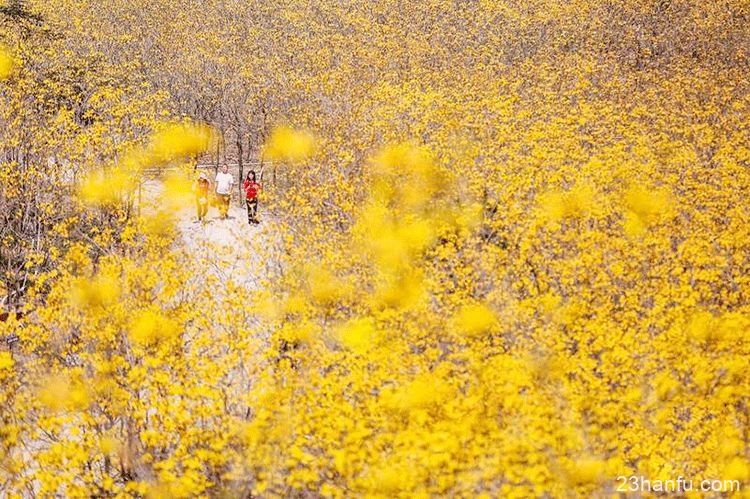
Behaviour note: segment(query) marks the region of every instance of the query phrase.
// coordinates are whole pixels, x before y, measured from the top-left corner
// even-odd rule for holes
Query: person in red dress
[[[258,205],[258,194],[262,186],[256,181],[256,175],[254,171],[250,170],[247,175],[245,180],[243,183],[243,188],[245,192],[248,215],[248,220],[249,224],[258,224],[259,222],[257,217]]]

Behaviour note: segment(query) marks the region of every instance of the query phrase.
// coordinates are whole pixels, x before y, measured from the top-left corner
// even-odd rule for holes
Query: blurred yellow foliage
[[[485,305],[481,304],[464,305],[457,313],[455,318],[456,324],[456,328],[463,331],[467,334],[473,336],[484,334],[490,332],[493,328],[497,326],[497,318],[494,312]]]
[[[263,152],[264,156],[270,160],[284,162],[298,163],[307,159],[314,153],[316,145],[314,136],[308,132],[299,130],[286,126],[278,126],[272,130],[269,138],[265,145]]]
[[[12,52],[6,47],[0,44],[0,80],[6,79],[10,77],[13,73],[15,65]]]
[[[39,402],[45,407],[52,410],[83,410],[88,406],[89,400],[88,394],[85,388],[81,382],[75,382],[68,378],[60,375],[61,376],[52,376],[42,380],[37,393]]]
[[[0,352],[0,370],[10,369],[14,366],[15,362],[14,362],[13,358],[9,352]]]
[[[159,311],[151,308],[134,313],[129,329],[129,336],[132,341],[138,344],[145,346],[158,341],[172,338],[179,333],[178,325],[171,320],[162,316]]]
[[[205,151],[208,147],[210,143],[211,131],[207,126],[177,123],[169,123],[155,132],[148,147],[148,152],[153,155],[155,160],[165,162],[180,158],[189,158],[197,155]]]

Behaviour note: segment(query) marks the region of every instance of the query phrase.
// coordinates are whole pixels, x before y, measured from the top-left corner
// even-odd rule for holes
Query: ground
[[[198,221],[196,208],[193,199],[186,201],[184,207],[176,211],[176,223],[186,249],[194,260],[195,268],[208,270],[219,276],[223,280],[231,277],[235,283],[258,287],[260,276],[265,274],[267,262],[265,257],[269,252],[273,240],[267,236],[272,233],[273,217],[263,209],[262,202],[259,208],[259,224],[249,225],[245,204],[241,204],[237,192],[233,192],[228,218],[221,220],[217,207],[209,207],[208,213],[203,222]],[[148,180],[143,185],[145,202],[157,198],[163,190],[163,184],[158,180]]]

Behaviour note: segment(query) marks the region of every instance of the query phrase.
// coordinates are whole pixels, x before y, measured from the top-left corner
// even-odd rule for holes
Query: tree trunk
[[[253,162],[253,158],[252,156],[254,147],[253,146],[253,135],[254,134],[251,133],[247,134],[247,157],[245,158],[249,164],[252,160]]]
[[[242,184],[244,172],[243,144],[242,135],[238,131],[236,141],[238,157],[238,176],[239,176],[237,184],[239,189],[240,199],[242,199]]]
[[[220,139],[217,134],[216,139],[215,161],[214,164],[214,174],[218,173],[219,164],[220,148]]]

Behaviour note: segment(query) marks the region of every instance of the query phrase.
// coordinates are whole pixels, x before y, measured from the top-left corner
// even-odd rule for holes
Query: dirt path
[[[223,220],[219,218],[218,209],[211,207],[204,222],[198,222],[195,208],[186,208],[179,212],[177,225],[186,247],[197,261],[218,274],[223,279],[231,278],[238,284],[257,286],[259,277],[264,267],[263,256],[268,248],[269,236],[269,229],[272,224],[272,220],[261,211],[260,216],[265,216],[261,223],[252,225],[248,223],[246,209],[240,206],[233,199],[228,218]]]
[[[266,274],[268,264],[266,257],[272,250],[271,246],[277,241],[272,235],[278,231],[273,230],[274,219],[263,209],[262,202],[259,209],[260,223],[251,225],[248,221],[246,207],[238,202],[237,195],[234,192],[227,219],[221,219],[217,208],[209,207],[208,213],[203,222],[198,222],[196,208],[192,199],[186,200],[185,206],[176,212],[176,224],[181,236],[181,240],[194,263],[196,269],[203,269],[216,275],[223,281],[230,278],[237,284],[258,287],[260,276]],[[148,180],[142,185],[145,211],[149,210],[149,204],[157,200],[163,191],[163,183],[157,179]]]

